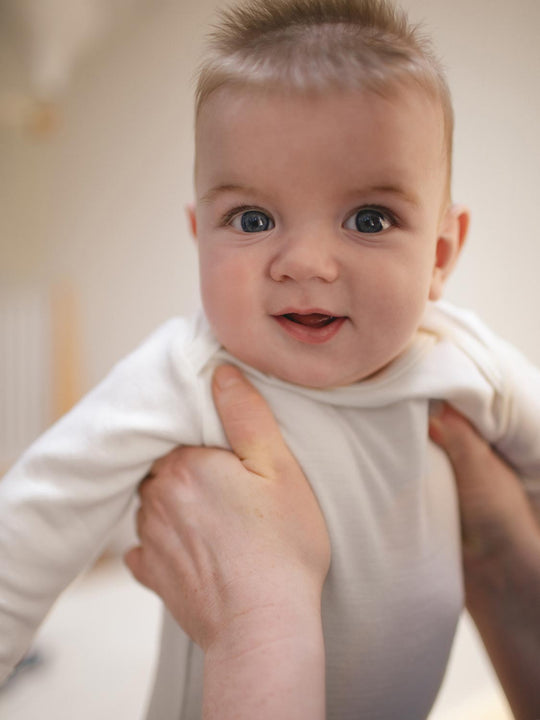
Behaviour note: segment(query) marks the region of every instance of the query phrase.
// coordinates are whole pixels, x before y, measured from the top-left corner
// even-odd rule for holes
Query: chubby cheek
[[[395,351],[400,352],[408,343],[418,327],[424,312],[429,293],[431,274],[428,266],[418,263],[410,265],[406,262],[398,262],[381,267],[378,272],[374,271],[370,278],[372,289],[371,295],[373,299],[371,306],[372,317],[378,318],[377,327],[380,342],[394,346],[389,352]]]
[[[239,345],[247,341],[246,335],[250,334],[255,318],[254,312],[255,304],[255,299],[252,291],[253,279],[247,269],[237,262],[233,263],[215,256],[207,257],[202,255],[199,262],[201,294],[204,310],[215,334],[220,343],[236,355]]]

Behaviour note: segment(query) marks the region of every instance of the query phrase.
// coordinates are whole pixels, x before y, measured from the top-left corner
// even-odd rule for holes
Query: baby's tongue
[[[332,317],[327,315],[317,313],[307,314],[302,314],[290,313],[286,317],[296,323],[311,327],[321,327],[327,325],[332,319]]]

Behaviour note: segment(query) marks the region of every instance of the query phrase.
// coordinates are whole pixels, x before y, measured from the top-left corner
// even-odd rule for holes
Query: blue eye
[[[231,224],[234,228],[247,233],[254,233],[263,232],[272,229],[274,226],[273,220],[264,212],[257,210],[249,210],[233,218]]]
[[[347,229],[352,229],[364,234],[374,234],[382,232],[392,226],[392,221],[386,214],[381,211],[375,209],[365,208],[357,212],[348,219],[344,225]]]

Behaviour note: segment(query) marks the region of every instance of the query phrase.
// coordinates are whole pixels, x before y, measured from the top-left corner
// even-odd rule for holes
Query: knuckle
[[[169,473],[181,462],[182,456],[186,453],[186,448],[182,446],[177,446],[168,453],[154,462],[150,470],[149,474],[151,477],[158,476],[160,477]]]
[[[172,506],[171,495],[161,483],[157,483],[141,497],[141,504],[137,512],[136,519],[136,524],[138,535],[147,537],[152,527],[159,524],[170,524],[171,520],[171,508]]]

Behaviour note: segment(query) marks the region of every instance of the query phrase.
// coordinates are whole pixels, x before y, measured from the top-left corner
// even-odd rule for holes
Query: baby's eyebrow
[[[354,193],[359,195],[382,194],[390,194],[399,196],[405,201],[410,204],[416,206],[420,206],[420,199],[418,195],[413,192],[407,190],[400,185],[386,184],[381,184],[357,189]]]
[[[209,190],[200,198],[200,202],[204,203],[208,203],[214,200],[220,194],[231,192],[240,192],[252,195],[256,193],[255,188],[233,183],[224,183],[213,187]]]
[[[385,194],[397,195],[409,204],[416,206],[420,206],[420,199],[415,193],[407,190],[401,186],[388,183],[358,188],[353,191],[354,196]],[[200,199],[200,203],[211,203],[218,195],[235,192],[239,192],[253,196],[258,194],[256,188],[236,183],[223,183],[210,188]]]

